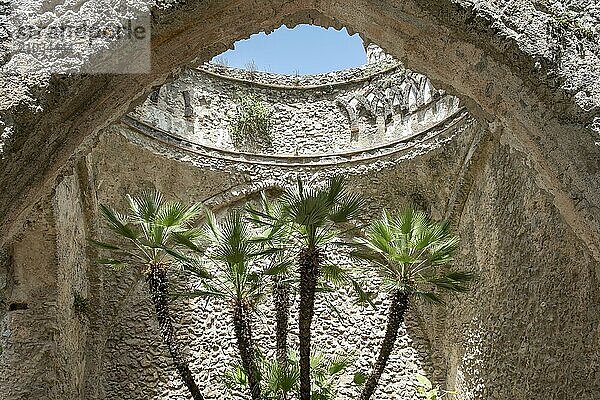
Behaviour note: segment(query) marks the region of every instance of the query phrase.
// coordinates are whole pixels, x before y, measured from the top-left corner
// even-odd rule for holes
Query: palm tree
[[[386,330],[376,363],[366,381],[361,394],[361,400],[370,400],[392,352],[400,326],[408,309],[410,301],[413,297],[419,296],[442,305],[440,297],[431,290],[435,288],[456,292],[465,292],[469,281],[473,278],[472,274],[464,271],[448,271],[445,267],[453,261],[453,255],[458,246],[458,238],[451,233],[447,224],[434,222],[423,212],[408,208],[397,215],[384,212],[381,218],[373,222],[366,231],[366,237],[357,239],[357,248],[353,254],[362,260],[366,260],[379,276],[382,290],[389,293],[390,302]]]
[[[300,400],[311,400],[311,377],[310,366],[311,344],[311,325],[314,314],[315,295],[320,276],[324,275],[339,281],[347,277],[340,267],[327,263],[324,249],[325,243],[331,243],[340,233],[338,228],[340,224],[347,223],[356,217],[362,209],[363,202],[360,196],[348,192],[342,178],[334,176],[323,188],[315,187],[305,188],[300,178],[296,188],[287,190],[282,196],[276,214],[252,209],[250,214],[255,222],[270,227],[266,242],[280,236],[285,239],[278,241],[285,247],[295,249],[298,263],[299,291],[300,295],[298,320],[299,330]]]
[[[240,212],[236,211],[230,212],[222,221],[217,221],[213,213],[206,209],[205,214],[206,225],[203,231],[203,239],[208,240],[210,247],[205,256],[218,268],[212,280],[201,280],[201,289],[190,292],[186,295],[192,297],[199,296],[216,298],[226,301],[231,307],[233,325],[239,354],[252,399],[261,400],[260,373],[256,362],[257,350],[254,343],[252,328],[252,320],[257,306],[264,296],[265,286],[263,276],[254,263],[263,254],[258,244],[253,241],[253,233]],[[198,245],[192,243],[189,247],[197,251]],[[202,279],[203,268],[199,268]],[[194,269],[189,270],[195,273]]]
[[[266,252],[264,257],[268,262],[268,267],[263,271],[264,275],[271,277],[271,283],[275,316],[275,326],[276,354],[279,370],[285,372],[289,352],[287,339],[291,301],[290,297],[292,289],[292,283],[290,255],[286,246],[290,237],[289,226],[282,222],[282,203],[277,201],[271,203],[265,193],[260,192],[260,210],[248,205],[246,209],[248,213],[248,218],[260,232],[254,239]],[[283,392],[281,400],[285,400],[287,394]]]
[[[161,193],[148,191],[137,197],[127,196],[129,207],[128,214],[124,215],[104,205],[100,205],[100,210],[109,227],[119,240],[108,243],[92,241],[98,247],[109,250],[114,258],[98,260],[100,264],[109,265],[120,271],[130,265],[136,268],[144,275],[159,326],[161,336],[167,347],[179,375],[195,400],[204,400],[190,370],[187,360],[176,337],[169,305],[168,270],[174,265],[185,266],[186,262],[176,251],[168,248],[177,248],[181,242],[186,242],[197,235],[191,224],[201,211],[201,206],[197,204],[187,207],[180,202],[164,201]]]

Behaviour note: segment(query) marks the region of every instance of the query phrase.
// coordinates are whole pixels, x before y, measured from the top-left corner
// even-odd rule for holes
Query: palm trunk
[[[301,252],[299,257],[300,277],[300,288],[299,315],[298,319],[299,327],[300,385],[300,400],[310,400],[311,396],[310,360],[311,348],[311,324],[314,313],[315,293],[321,259],[320,249],[316,247],[307,247]]]
[[[288,367],[288,350],[287,343],[289,316],[289,284],[285,282],[285,278],[277,275],[274,279],[274,304],[276,320],[276,353],[279,369],[284,372]],[[285,391],[281,391],[278,395],[279,400],[287,400],[287,394]]]
[[[251,324],[251,310],[249,304],[245,303],[241,300],[236,300],[234,304],[233,317],[234,329],[237,341],[239,354],[242,361],[242,365],[247,376],[251,397],[254,400],[261,400],[261,393],[258,370],[256,365],[255,354],[255,350],[253,342]]]
[[[163,342],[167,345],[170,355],[181,378],[191,394],[194,400],[204,400],[200,391],[189,368],[188,363],[181,351],[180,346],[176,338],[172,324],[168,300],[168,281],[165,268],[159,265],[152,265],[146,275],[146,280],[149,286],[152,304],[153,303]]]
[[[280,368],[286,368],[288,357],[287,338],[288,332],[289,310],[289,286],[287,282],[284,282],[284,278],[280,277],[274,277],[274,301],[276,320],[276,350],[277,358]]]
[[[405,292],[397,291],[393,294],[392,301],[389,310],[388,319],[385,336],[380,349],[378,358],[372,372],[365,383],[360,398],[362,400],[369,400],[375,391],[379,380],[385,368],[393,349],[398,333],[400,326],[404,319],[405,312],[407,311],[409,302],[409,295]]]

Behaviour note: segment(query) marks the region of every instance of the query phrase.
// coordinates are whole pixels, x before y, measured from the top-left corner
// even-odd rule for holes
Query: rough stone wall
[[[130,104],[146,96],[154,85],[162,84],[172,72],[187,62],[208,60],[236,40],[258,30],[275,28],[281,23],[313,22],[325,25],[345,24],[363,33],[414,70],[427,74],[437,87],[457,95],[479,117],[497,127],[483,158],[477,150],[470,166],[459,170],[454,189],[444,192],[465,224],[460,231],[466,237],[485,239],[478,254],[466,254],[463,261],[483,272],[496,265],[498,275],[482,274],[481,292],[466,309],[446,315],[437,311],[436,328],[430,330],[430,337],[445,344],[437,350],[448,367],[448,383],[458,382],[465,398],[486,398],[497,392],[499,398],[557,398],[598,397],[598,373],[592,366],[597,355],[598,329],[597,310],[579,299],[597,297],[599,225],[598,122],[600,84],[598,80],[598,41],[581,34],[569,20],[558,33],[550,28],[560,20],[560,8],[582,12],[573,18],[597,33],[598,9],[593,0],[562,2],[523,1],[411,0],[403,2],[355,1],[344,3],[324,0],[289,2],[252,0],[227,3],[196,1],[154,14],[153,73],[140,76],[87,76],[53,77],[17,68],[18,56],[2,67],[3,112],[3,136],[12,136],[2,153],[0,207],[2,245],[12,253],[6,292],[15,299],[26,296],[33,309],[2,312],[2,387],[4,398],[28,398],[30,390],[34,397],[63,399],[55,371],[62,364],[54,357],[56,345],[51,327],[59,318],[54,305],[58,297],[57,264],[53,249],[53,221],[38,207],[53,209],[52,192],[59,177],[72,175],[79,156],[71,157],[79,145],[126,112]],[[523,246],[532,243],[542,247],[561,276],[554,278],[545,259],[536,258]],[[91,292],[97,293],[104,283],[89,270]],[[92,362],[86,362],[87,376],[102,379]],[[74,15],[93,12],[95,1],[88,1]],[[539,324],[525,325],[525,310],[538,317]],[[85,357],[99,361],[101,354],[94,345]],[[561,312],[550,322],[544,303]],[[515,290],[499,291],[497,282],[508,281]],[[489,376],[521,379],[518,386],[500,379],[494,381]],[[556,348],[552,354],[543,339],[549,337]],[[548,367],[540,361],[540,355],[548,355]],[[526,215],[517,206],[527,206],[532,212]],[[93,318],[96,327],[103,328],[99,318]],[[476,335],[483,329],[487,334],[482,340]],[[523,265],[532,265],[532,272],[523,271]],[[146,145],[162,154],[158,145]],[[54,10],[57,19],[66,11]],[[499,188],[513,195],[501,196]],[[493,215],[504,212],[502,221]],[[515,229],[525,235],[513,237]],[[93,195],[84,200],[93,205]],[[474,322],[484,319],[480,329]],[[26,107],[16,106],[33,99]],[[542,196],[545,204],[533,201]],[[89,390],[101,391],[99,384]],[[38,2],[25,3],[34,8]]]
[[[432,127],[456,113],[460,107],[458,99],[435,89],[426,77],[403,69],[396,61],[369,65],[357,69],[300,78],[240,70],[208,65],[203,69],[186,71],[179,79],[158,89],[130,115],[141,122],[201,145],[235,151],[229,126],[234,120],[242,98],[253,95],[272,110],[272,147],[258,150],[259,152],[292,155],[334,154],[383,145],[411,137]],[[242,147],[242,151],[257,151]]]
[[[181,65],[196,60],[207,60],[241,38],[262,29],[271,30],[284,22],[291,24],[305,22],[336,26],[344,24],[379,44],[389,53],[403,60],[408,67],[427,74],[439,86],[458,94],[485,117],[495,116],[504,123],[521,128],[523,138],[529,140],[527,151],[539,158],[550,157],[553,149],[558,147],[569,152],[570,156],[552,158],[550,165],[558,165],[558,170],[570,171],[569,163],[575,163],[569,178],[558,176],[554,169],[540,172],[551,176],[560,195],[586,199],[591,208],[598,183],[584,165],[595,158],[594,122],[598,112],[598,81],[592,78],[598,73],[598,42],[580,35],[568,24],[564,31],[552,33],[549,26],[557,20],[560,8],[581,11],[575,18],[593,31],[597,31],[597,8],[593,1],[583,0],[560,3],[496,1],[474,2],[465,0],[411,1],[400,5],[360,0],[345,7],[327,0],[308,0],[294,3],[274,1],[241,1],[224,5],[217,2],[188,2],[176,5],[167,11],[156,9],[153,15],[153,73],[132,78],[125,76],[74,76],[51,80],[47,73],[32,73],[37,64],[28,65],[19,55],[7,56],[1,73],[8,102],[3,113],[4,126],[11,127],[10,153],[21,157],[5,157],[2,166],[6,182],[1,200],[4,215],[10,219],[16,206],[9,200],[18,198],[23,210],[36,202],[39,185],[46,182],[45,189],[79,143],[124,113],[133,100],[145,97],[153,85],[160,84]],[[60,4],[44,16],[59,21],[65,16],[85,19],[104,10],[96,0],[88,0],[83,7],[73,9]],[[24,3],[23,8],[33,12],[42,6],[36,2]],[[153,3],[140,0],[132,2],[132,7],[144,7]],[[30,108],[17,105],[27,103],[27,99],[35,99]],[[547,169],[542,159],[537,170]],[[19,162],[37,158],[39,163]],[[536,141],[535,137],[547,137],[547,141]],[[566,130],[572,133],[563,137],[559,133]],[[591,210],[582,212],[590,216],[597,213]],[[51,87],[39,91],[49,82]],[[566,190],[570,178],[572,189]]]
[[[56,357],[55,347],[60,344],[58,319],[60,318],[57,301],[57,275],[55,251],[55,231],[49,204],[45,202],[37,206],[38,214],[25,225],[20,236],[11,246],[8,268],[8,279],[5,289],[5,306],[0,327],[3,352],[0,356],[0,365],[3,375],[3,382],[0,386],[0,397],[7,398],[44,397],[48,395],[56,398],[66,388],[56,385],[56,377],[66,366],[59,363]]]
[[[393,60],[393,57],[385,53],[383,49],[382,49],[377,45],[373,43],[368,43],[370,44],[365,45],[365,50],[367,58],[367,64],[378,63],[387,60]]]
[[[265,185],[279,187],[292,182],[299,172],[314,183],[334,174],[367,174],[371,183],[360,191],[376,190],[382,182],[375,178],[382,168],[398,169],[399,160],[412,158],[419,152],[411,150],[410,144],[425,139],[434,140],[422,149],[426,152],[451,140],[461,132],[457,126],[446,130],[444,125],[428,134],[426,128],[430,128],[458,111],[430,107],[428,113],[422,112],[413,134],[394,138],[406,142],[406,149],[395,149],[391,154],[379,154],[376,162],[360,159],[345,167],[334,165],[326,169],[316,165],[311,168],[289,167],[294,163],[307,162],[303,155],[289,155],[290,130],[275,127],[272,153],[288,162],[281,165],[265,157],[260,165],[243,160],[239,163],[207,158],[207,154],[185,154],[186,147],[180,145],[162,149],[161,157],[192,161],[196,169],[210,169],[208,181],[215,183],[214,174],[229,170],[230,180],[245,183],[249,195]],[[169,363],[160,347],[145,355],[146,349],[154,347],[148,341],[154,325],[149,305],[143,298],[135,300],[135,307],[115,321],[115,332],[128,332],[119,340],[107,338],[104,394],[109,398],[125,396],[136,398],[145,386],[156,388],[153,396],[171,398],[181,391],[181,386],[173,375],[161,377],[160,370],[168,369]],[[190,80],[190,75],[184,74],[181,79],[162,89],[158,99],[158,107],[153,106],[156,96],[137,109],[131,116],[195,142],[202,142],[207,146],[226,148],[217,138],[200,138],[176,128],[185,123],[185,102],[179,97],[183,89],[195,94],[191,98],[203,105],[194,107],[194,114],[202,113],[200,126],[205,132],[219,131],[219,126],[226,126],[227,119],[221,121],[219,115],[225,107],[217,99],[239,91],[241,86],[254,93],[260,91],[264,84],[262,80],[253,83],[230,82],[230,77]],[[346,294],[328,299],[347,316],[341,319],[325,304],[318,305],[315,323],[315,341],[327,351],[353,353],[357,356],[353,370],[368,368],[383,333],[387,304],[384,298],[377,300],[378,312],[353,308]],[[225,370],[235,358],[235,349],[226,305],[208,306],[205,301],[191,301],[182,306],[185,336],[195,360],[194,365],[205,382],[219,382]],[[336,121],[333,117],[343,117],[343,112],[335,107],[335,98],[354,94],[346,86],[316,104],[313,94],[290,92],[280,87],[290,83],[290,77],[278,77],[280,89],[274,86],[274,76],[269,76],[269,87],[261,93],[266,104],[290,108],[305,137],[321,139],[325,136],[341,141],[351,142],[336,132],[349,130],[349,121]],[[408,318],[409,333],[403,335],[390,365],[393,376],[387,374],[381,386],[380,398],[414,397],[412,384],[416,370],[433,372],[428,340],[424,338],[420,321]],[[139,186],[141,181],[152,184],[153,180],[136,172],[127,174],[131,164],[146,159],[148,155],[124,143],[111,134],[94,152],[94,158],[103,163],[96,179],[104,181],[103,175],[128,177],[118,184],[121,189]],[[216,188],[236,186],[234,182],[219,184],[212,188],[199,186],[182,173],[174,182],[173,193],[194,191],[194,199],[211,197]],[[119,132],[128,139],[157,151],[155,138],[142,135],[151,131],[135,131],[119,128]],[[380,80],[406,77],[406,71],[391,71],[359,85],[360,91],[368,91],[369,87],[377,87]],[[257,329],[259,342],[268,355],[273,353],[273,331]],[[406,110],[415,113],[422,108],[413,104],[424,99],[422,92],[406,91],[414,103],[407,105]],[[346,375],[340,398],[353,398],[358,394]],[[209,395],[230,397],[235,395],[219,384],[209,386]],[[154,179],[164,171],[165,160],[153,158],[142,163],[154,165]],[[320,148],[316,142],[309,146],[317,153],[333,152],[339,144],[332,143]],[[411,163],[404,174],[416,176],[422,161]],[[370,205],[373,215],[377,214],[385,203],[377,201]],[[162,118],[168,113],[172,123],[166,124],[156,117],[158,110]],[[456,158],[443,156],[443,162],[456,167]],[[227,202],[214,200],[215,206],[220,209],[227,206]],[[272,316],[267,304],[262,321]],[[448,173],[428,170],[420,172],[430,175]],[[130,374],[127,380],[121,379],[123,369]],[[435,144],[437,135],[448,137]],[[358,72],[348,80],[352,81],[361,76]],[[339,74],[343,79],[350,74],[346,71]],[[410,199],[421,199],[415,191]],[[197,100],[210,97],[210,103]],[[117,157],[114,151],[127,156]],[[101,161],[115,159],[111,164]],[[443,371],[437,374],[443,381]],[[432,116],[432,109],[440,111]],[[164,360],[157,365],[156,358]],[[194,78],[199,72],[190,73]],[[308,79],[320,80],[320,76]]]
[[[429,144],[425,152],[438,148],[436,155],[415,158],[418,152],[399,158],[390,156],[377,163],[369,162],[329,168],[314,167],[289,169],[284,166],[226,163],[199,155],[183,155],[176,149],[163,148],[163,153],[156,155],[148,151],[155,142],[142,136],[138,139],[146,150],[128,142],[138,133],[119,128],[116,132],[107,132],[91,156],[97,164],[95,181],[109,182],[113,176],[120,178],[109,187],[98,188],[96,192],[100,202],[120,202],[124,193],[151,186],[168,193],[176,193],[182,200],[205,199],[215,196],[222,188],[231,187],[230,193],[248,192],[249,197],[266,182],[277,187],[291,182],[298,173],[315,182],[339,172],[349,176],[353,187],[366,194],[377,193],[369,208],[371,215],[377,215],[386,204],[405,204],[411,200],[420,199],[427,204],[439,204],[438,198],[429,200],[432,195],[443,198],[443,193],[452,193],[451,187],[435,192],[419,177],[426,174],[435,185],[453,186],[454,182],[449,176],[460,166],[460,157],[450,157],[446,151],[461,153],[477,130],[476,125],[464,131],[453,131],[449,136],[447,149],[441,150],[441,144]],[[148,398],[163,399],[185,398],[183,389],[173,370],[157,332],[150,305],[145,297],[145,287],[141,286],[125,300],[119,314],[105,313],[102,318],[111,327],[106,333],[103,361],[102,384],[104,398]],[[233,398],[241,394],[227,391],[220,381],[224,371],[236,357],[234,341],[225,304],[208,304],[204,299],[178,303],[180,332],[194,360],[192,369],[207,387],[207,394],[214,398]],[[353,369],[366,369],[373,361],[373,355],[382,336],[387,304],[383,296],[376,301],[377,312],[352,306],[349,297],[337,295],[328,299],[346,316],[341,319],[320,299],[315,322],[315,344],[330,352],[352,352],[357,356]],[[434,373],[429,340],[423,332],[423,323],[415,315],[407,321],[407,332],[402,334],[378,394],[379,398],[413,398],[414,394],[411,383],[417,371]],[[122,301],[134,279],[127,275],[120,280],[119,275],[107,271],[105,281],[110,304]],[[273,352],[272,331],[262,322],[257,328],[257,340],[269,355]],[[352,399],[357,394],[346,375],[340,399]],[[229,201],[222,200],[214,206],[222,212],[230,205],[236,206],[245,196],[234,195]],[[381,190],[382,185],[405,176],[403,186],[388,185],[390,192]],[[271,317],[267,302],[262,321],[269,321]],[[443,212],[443,206],[439,210],[433,211],[437,216]],[[444,379],[443,369],[436,374]]]

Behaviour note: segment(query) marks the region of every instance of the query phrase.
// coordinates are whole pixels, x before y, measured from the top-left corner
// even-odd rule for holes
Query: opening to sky
[[[212,62],[238,68],[252,69],[273,73],[293,75],[297,74],[302,75],[325,73],[359,66],[366,63],[366,55],[362,40],[358,34],[349,35],[345,28],[339,31],[332,28],[327,29],[317,26],[303,24],[291,29],[283,26],[268,35],[262,32],[254,35],[247,39],[236,42],[233,50],[229,50],[214,58]]]

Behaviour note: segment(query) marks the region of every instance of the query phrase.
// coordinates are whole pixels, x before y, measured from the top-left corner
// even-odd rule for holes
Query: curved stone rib
[[[308,156],[274,155],[247,153],[221,149],[199,144],[152,126],[140,121],[129,115],[123,117],[122,122],[131,129],[147,137],[171,146],[177,147],[193,153],[207,157],[242,163],[265,165],[278,165],[290,167],[315,166],[333,166],[346,163],[352,163],[370,161],[407,150],[422,142],[433,138],[466,123],[471,119],[464,108],[460,108],[445,120],[430,128],[406,138],[382,145],[350,152]]]
[[[244,70],[228,67],[220,67],[216,66],[209,64],[196,70],[200,72],[220,79],[266,88],[282,90],[303,90],[326,89],[360,83],[368,81],[377,77],[403,67],[400,62],[396,62],[387,67],[376,70],[371,70],[367,69],[363,70],[356,68],[357,71],[362,71],[357,75],[363,75],[355,78],[347,79],[342,79],[331,82],[319,84],[303,84],[299,83],[291,85],[270,83],[265,81],[261,81],[260,78],[250,79],[242,78],[233,75],[245,72]],[[282,79],[283,75],[266,73],[260,73],[265,76],[273,76],[274,79]],[[224,73],[215,71],[220,68],[224,71]],[[290,81],[294,78],[290,76]],[[327,74],[319,74],[324,76]],[[314,78],[320,75],[315,75]]]

